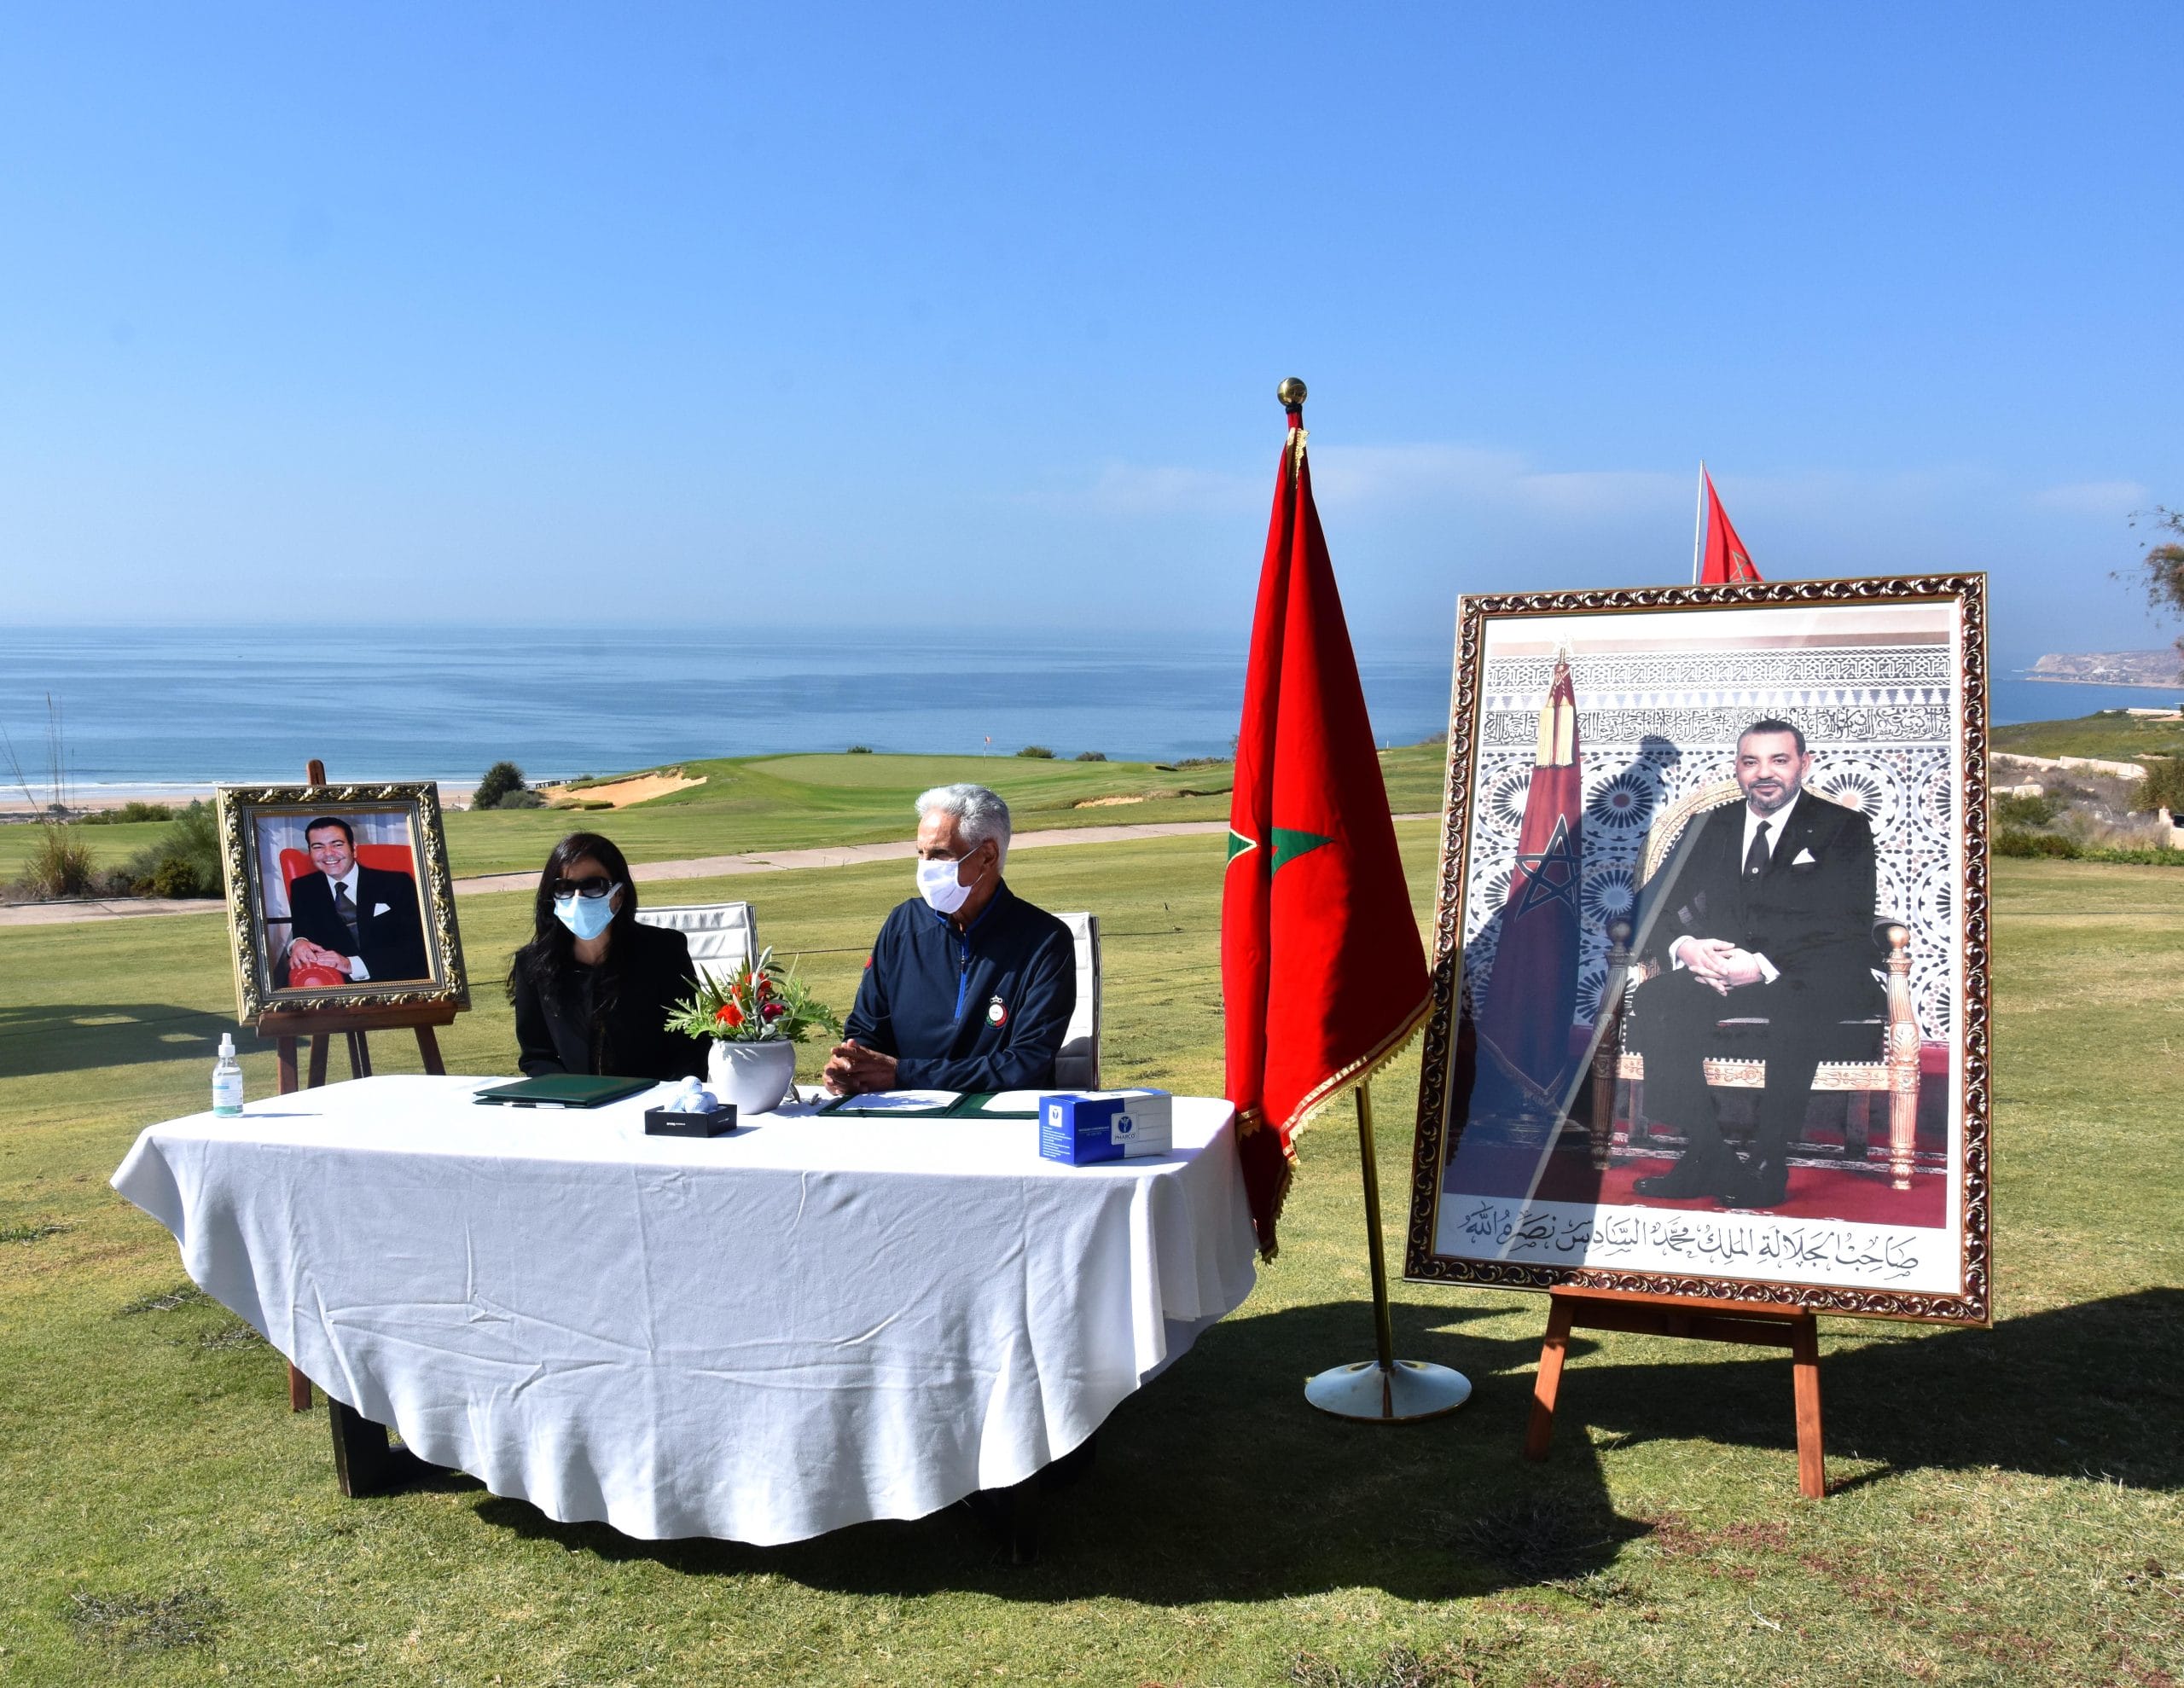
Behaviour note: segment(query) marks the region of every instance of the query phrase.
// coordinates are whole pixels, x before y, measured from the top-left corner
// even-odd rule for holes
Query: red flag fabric
[[[1572,679],[1566,660],[1558,659],[1538,723],[1534,771],[1529,786],[1511,880],[1500,913],[1498,940],[1478,1018],[1478,1041],[1503,1077],[1531,1099],[1556,1106],[1573,1058],[1571,1044],[1580,959],[1579,899],[1583,863],[1583,768]]]
[[[1350,642],[1312,494],[1300,412],[1296,409],[1279,468],[1258,598],[1235,766],[1222,923],[1227,1093],[1238,1110],[1239,1149],[1261,1254],[1275,1256],[1278,1217],[1294,1166],[1293,1136],[1309,1119],[1402,1048],[1425,1016],[1429,990],[1424,953],[1409,895]]]
[[[1761,577],[1726,514],[1709,474],[1702,471],[1708,513],[1699,583],[1728,583],[1760,581]]]

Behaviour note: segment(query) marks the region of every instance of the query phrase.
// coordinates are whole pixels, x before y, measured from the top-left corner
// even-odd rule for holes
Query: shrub
[[[183,809],[157,840],[131,858],[124,870],[136,895],[172,898],[218,896],[222,893],[223,876],[216,813],[212,804],[200,800]]]
[[[2049,824],[2062,812],[2063,803],[2061,798],[2053,793],[2036,795],[2011,793],[1997,797],[1994,803],[1994,819],[1999,827],[2039,827]]]
[[[1037,745],[1029,745],[1019,750],[1015,754],[1019,757],[1038,759],[1054,759],[1055,753],[1050,747]]]
[[[38,825],[38,839],[19,876],[17,886],[34,900],[52,900],[87,896],[94,890],[94,872],[90,849],[71,826],[43,821]]]
[[[89,813],[81,817],[81,825],[97,826],[171,821],[177,812],[173,806],[165,803],[131,800],[113,809]]]
[[[526,780],[521,769],[513,762],[504,760],[491,764],[473,793],[473,807],[481,809],[492,809],[502,806],[502,800],[508,793],[526,789]]]
[[[2052,857],[2077,860],[2082,854],[2082,847],[2075,838],[2055,833],[2032,831],[2015,827],[1998,827],[1991,844],[1994,855],[2017,857]]]
[[[1183,757],[1173,764],[1154,764],[1159,767],[1172,770],[1227,765],[1232,758],[1224,757]]]
[[[524,786],[504,792],[491,807],[501,810],[538,809],[544,806],[545,799],[537,791]],[[596,806],[611,807],[611,803],[602,803]]]
[[[2144,813],[2167,808],[2172,814],[2184,812],[2184,758],[2164,757],[2147,760],[2147,776],[2137,783],[2131,798],[2131,808]]]
[[[1094,751],[1083,751],[1077,753],[1073,759],[1081,763],[1105,763],[1108,759],[1105,752]]]
[[[870,746],[863,744],[853,744],[847,747],[846,753],[851,755],[869,755],[874,753]]]

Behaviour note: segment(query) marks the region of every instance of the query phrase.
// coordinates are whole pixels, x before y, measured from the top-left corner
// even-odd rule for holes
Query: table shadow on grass
[[[704,1540],[643,1542],[599,1524],[558,1524],[524,1501],[482,1499],[476,1516],[496,1527],[610,1560],[647,1559],[692,1575],[779,1575],[817,1589],[904,1595],[976,1588],[1004,1598],[1043,1600],[1109,1595],[1156,1604],[1267,1600],[1370,1584],[1413,1601],[1484,1593],[1597,1572],[1648,1525],[1616,1514],[1582,1435],[1573,1439],[1573,1457],[1546,1475],[1518,1457],[1537,1339],[1464,1335],[1466,1323],[1501,1317],[1503,1309],[1397,1306],[1393,1310],[1399,1351],[1466,1371],[1478,1391],[1458,1415],[1419,1425],[1387,1427],[1341,1422],[1310,1409],[1301,1391],[1309,1372],[1371,1350],[1370,1308],[1346,1302],[1228,1320],[1202,1335],[1190,1355],[1116,1410],[1100,1433],[1096,1459],[1081,1481],[1043,1497],[1038,1563],[1013,1568],[1000,1541],[961,1505],[916,1521],[872,1523],[771,1549]]]
[[[237,1050],[246,1054],[273,1047],[238,1025],[231,1015],[161,1003],[15,1004],[0,1007],[0,1076],[21,1076],[159,1062],[197,1056],[212,1059],[223,1034],[235,1035]]]
[[[1453,1417],[1409,1427],[1354,1426],[1312,1412],[1300,1395],[1309,1369],[1356,1349],[1370,1318],[1362,1303],[1336,1303],[1234,1320],[1206,1332],[1191,1355],[1110,1417],[1087,1479],[1045,1499],[1040,1562],[1014,1569],[996,1541],[960,1505],[918,1521],[869,1523],[775,1548],[699,1540],[642,1542],[598,1524],[559,1525],[526,1503],[491,1496],[475,1508],[483,1523],[612,1561],[646,1559],[693,1576],[772,1574],[834,1592],[909,1595],[967,1589],[1027,1601],[1112,1596],[1159,1605],[1269,1600],[1365,1586],[1409,1601],[1475,1597],[1514,1588],[1583,1581],[1655,1525],[1615,1511],[1600,1465],[1601,1452],[1657,1439],[1701,1443],[1682,1470],[1703,1505],[1738,1447],[1780,1450],[1785,1505],[1796,1503],[1789,1361],[1690,1343],[1666,1364],[1616,1359],[1641,1341],[1616,1336],[1572,1344],[1553,1453],[1543,1465],[1520,1457],[1538,1338],[1466,1336],[1460,1326],[1504,1310],[1396,1307],[1397,1350],[1463,1369],[1477,1386],[1472,1402]],[[1838,1493],[1914,1470],[2006,1468],[2045,1477],[2103,1479],[2152,1490],[2184,1487],[2184,1450],[2155,1429],[2184,1405],[2184,1291],[2158,1288],[2025,1316],[1985,1331],[1876,1325],[1836,1337],[1821,1366],[1831,1455],[1873,1463],[1836,1486]]]

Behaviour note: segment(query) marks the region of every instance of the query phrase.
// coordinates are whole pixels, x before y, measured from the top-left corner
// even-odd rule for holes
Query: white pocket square
[[[388,914],[391,910],[391,906],[383,902],[375,903],[371,913],[374,918]]]
[[[1809,850],[1801,849],[1792,862],[1791,866],[1815,865],[1816,861]]]

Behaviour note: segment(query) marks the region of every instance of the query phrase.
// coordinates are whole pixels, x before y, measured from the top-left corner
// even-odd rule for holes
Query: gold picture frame
[[[468,1008],[469,996],[437,787],[429,781],[348,785],[222,786],[216,797],[239,1020],[249,1024],[264,1015],[415,1008]]]
[[[1468,596],[1460,601],[1405,1277],[1545,1291],[1560,1286],[1983,1325],[1991,1321],[1986,578],[1977,573]],[[1872,1060],[1824,1060],[1786,1137],[1756,1094],[1765,1063],[1657,1044],[1664,1094],[1704,1096],[1681,1147],[1645,1113],[1645,1058],[1631,1039],[1640,992],[1675,964],[1647,960],[1648,922],[1694,920],[1682,879],[1648,877],[1679,859],[1677,836],[1731,840],[1735,818],[1697,827],[1711,803],[1740,819],[1748,794],[1731,778],[1752,722],[1780,719],[1809,757],[1792,795],[1873,811],[1862,831],[1876,885]],[[1563,757],[1583,793],[1573,851],[1551,856],[1527,830],[1533,781]],[[1514,890],[1560,873],[1577,912],[1577,966]],[[1727,1146],[1736,1165],[1719,1193],[1658,1192],[1675,1181],[1639,1172]],[[1735,1195],[1749,1168],[1788,1168],[1784,1194]],[[1500,937],[1513,931],[1507,1000],[1490,1015]],[[1844,1097],[1839,1163],[1811,1141]],[[1708,1012],[1706,1036],[1726,1038],[1765,1018]],[[1503,1052],[1543,1050],[1550,1077],[1522,1071]],[[1567,716],[1554,715],[1553,680],[1568,676]],[[1539,978],[1578,980],[1566,995],[1537,990]],[[1699,1087],[1670,1093],[1670,1076],[1687,1070]]]

